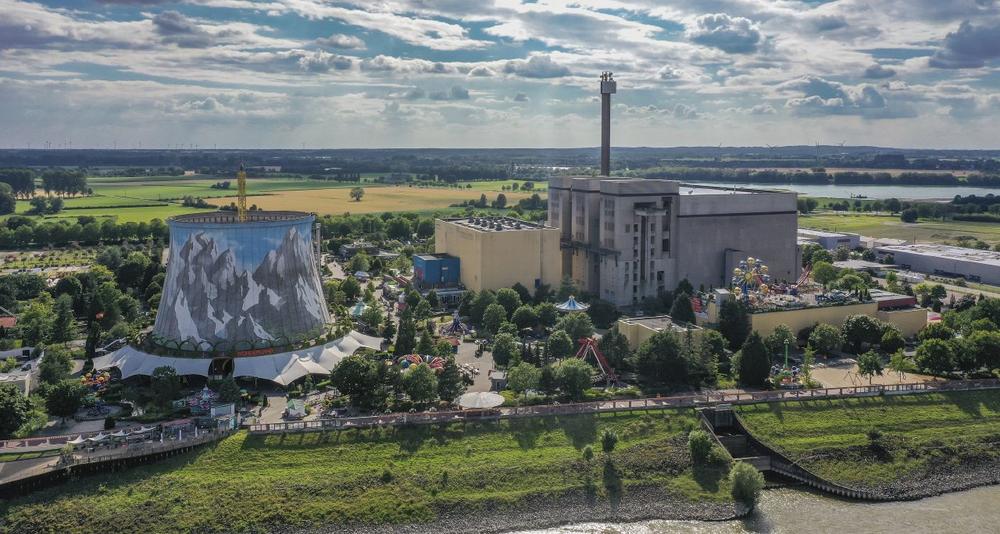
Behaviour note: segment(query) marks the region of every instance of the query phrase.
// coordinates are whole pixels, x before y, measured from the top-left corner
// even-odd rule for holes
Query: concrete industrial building
[[[687,185],[675,181],[654,179],[618,179],[587,177],[557,176],[549,180],[548,219],[551,226],[558,228],[563,247],[562,274],[571,278],[581,289],[619,306],[635,305],[643,299],[674,288],[684,278],[695,286],[718,287],[727,285],[733,269],[742,260],[750,256],[762,259],[768,265],[773,281],[795,281],[799,274],[798,248],[796,244],[797,212],[795,193]]]
[[[685,335],[690,332],[693,338],[697,338],[704,334],[704,329],[694,324],[677,323],[668,314],[658,316],[636,317],[625,317],[617,320],[617,328],[625,337],[631,350],[636,350],[647,340],[659,332],[669,331],[679,335]]]
[[[460,281],[468,289],[478,291],[486,289],[494,290],[520,283],[530,290],[544,284],[557,287],[561,279],[560,250],[560,232],[556,228],[506,217],[473,217],[469,218],[439,219],[435,221],[435,253],[446,254],[460,259]]]
[[[1000,252],[934,244],[912,244],[908,245],[880,246],[875,249],[880,256],[892,255],[894,264],[903,268],[923,273],[952,277],[962,277],[971,281],[992,284],[1000,284]]]
[[[799,228],[797,234],[799,239],[803,241],[815,243],[828,250],[835,250],[842,247],[852,250],[861,246],[861,236],[857,234],[829,232],[809,229]]]

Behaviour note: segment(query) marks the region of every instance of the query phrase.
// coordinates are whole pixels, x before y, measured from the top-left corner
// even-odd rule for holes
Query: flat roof
[[[838,261],[833,262],[833,266],[838,268],[856,270],[893,268],[893,265],[887,265],[864,260],[852,259],[848,260]]]
[[[230,210],[221,210],[214,212],[207,212],[177,215],[167,218],[168,223],[209,224],[246,224],[274,222],[302,220],[316,217],[311,213],[292,211],[268,211],[258,210],[246,211],[246,221],[239,221],[238,212]]]
[[[680,183],[678,191],[680,195],[722,195],[745,194],[752,194],[778,192],[780,191],[770,191],[757,189],[739,188],[729,188],[720,186],[716,187],[699,184],[688,184]]]
[[[546,225],[522,220],[510,217],[498,216],[487,216],[485,217],[476,217],[446,218],[441,220],[446,222],[466,227],[481,232],[514,231],[523,231],[549,229],[556,229]]]
[[[458,258],[447,253],[430,253],[426,254],[418,254],[414,256],[426,261],[434,260],[439,259],[445,259],[449,258],[456,259]]]
[[[913,244],[909,245],[895,245],[878,247],[881,252],[900,252],[929,257],[985,264],[1000,267],[1000,252],[936,244]]]
[[[820,230],[816,230],[804,228],[798,228],[798,234],[813,237],[829,237],[833,238],[838,237],[861,237],[856,234],[839,233],[835,232],[829,232]]]
[[[629,324],[637,324],[651,329],[657,331],[662,331],[668,329],[682,332],[687,330],[688,326],[693,329],[701,328],[694,324],[686,325],[679,324],[672,319],[669,315],[662,315],[658,316],[630,317],[624,317],[619,320]]]

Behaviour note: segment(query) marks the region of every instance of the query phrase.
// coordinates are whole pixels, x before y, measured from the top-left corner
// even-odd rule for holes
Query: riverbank
[[[687,433],[698,424],[692,409],[672,409],[634,414],[621,413],[532,418],[487,422],[428,425],[266,436],[238,433],[206,449],[122,472],[83,477],[0,505],[0,532],[94,532],[106,528],[111,517],[119,530],[150,532],[436,532],[500,531],[588,520],[635,520],[655,518],[725,519],[736,515],[725,468],[693,469],[686,442]],[[601,434],[608,429],[620,438],[611,454],[602,453]]]
[[[905,500],[921,498],[1000,482],[1000,395],[1000,391],[974,391],[789,403],[740,406],[737,410],[746,427],[755,437],[823,479],[886,499]]]

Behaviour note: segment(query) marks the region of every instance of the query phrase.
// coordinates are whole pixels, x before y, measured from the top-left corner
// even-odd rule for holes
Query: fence
[[[250,425],[250,433],[266,433],[303,432],[365,428],[406,424],[429,424],[529,417],[659,409],[687,407],[706,407],[724,403],[733,404],[746,404],[764,402],[779,402],[814,399],[860,397],[990,389],[1000,389],[1000,379],[980,379],[982,380],[942,381],[887,385],[858,386],[801,390],[786,390],[751,392],[718,392],[695,395],[546,405],[519,407],[509,407],[493,410],[430,412],[347,418],[323,419],[311,421],[265,423]]]

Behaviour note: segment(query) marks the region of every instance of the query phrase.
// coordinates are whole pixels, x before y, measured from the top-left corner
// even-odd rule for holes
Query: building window
[[[631,225],[629,224],[625,224],[625,233],[630,233],[631,229]]]
[[[633,285],[633,293],[637,293],[638,291],[638,287],[637,285]]]
[[[633,273],[633,281],[638,281],[638,273],[634,272]]]
[[[662,241],[661,246],[661,250],[665,253],[669,253],[669,238],[664,238]]]
[[[657,275],[656,275],[658,283],[659,282],[663,282],[664,280],[664,271],[660,270],[662,271],[657,271]]]

